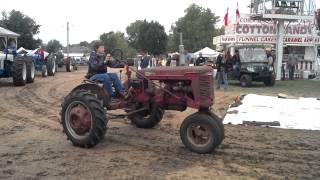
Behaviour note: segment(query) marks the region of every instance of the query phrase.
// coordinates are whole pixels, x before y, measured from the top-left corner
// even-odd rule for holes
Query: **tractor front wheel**
[[[26,84],[27,80],[27,65],[25,60],[21,59],[18,59],[13,61],[13,84],[16,86],[24,86]]]
[[[56,63],[54,59],[50,58],[49,58],[47,63],[47,67],[48,75],[50,76],[54,76],[56,71]]]
[[[89,91],[83,90],[77,90],[70,93],[65,99],[62,105],[61,118],[61,122],[63,126],[64,132],[68,138],[75,146],[84,147],[88,148],[93,147],[101,141],[104,137],[107,129],[106,126],[107,122],[106,113],[103,106],[100,101],[96,98],[97,96]]]
[[[243,87],[250,87],[252,83],[252,77],[251,76],[247,74],[243,74],[242,76],[241,74],[240,81],[240,85]]]
[[[162,119],[163,118],[164,110],[160,107],[154,103],[152,103],[149,108],[148,110],[141,111],[133,114],[128,117],[135,126],[139,128],[152,128],[158,124]],[[139,109],[143,107],[139,105],[138,104],[134,110],[138,110]]]
[[[186,118],[181,125],[180,130],[180,136],[183,143],[189,151],[195,152],[201,154],[209,153],[215,150],[216,147],[221,144],[223,137],[223,131],[215,118],[209,114],[205,113],[199,113],[201,112],[190,115]]]
[[[47,77],[48,75],[48,71],[46,65],[43,65],[42,68],[41,72],[42,76],[43,77]]]
[[[69,58],[66,63],[66,72],[72,72],[73,71],[73,67],[71,63],[71,61]]]
[[[27,77],[26,82],[29,83],[33,83],[35,78],[35,65],[33,60],[31,59],[32,60],[27,60]]]

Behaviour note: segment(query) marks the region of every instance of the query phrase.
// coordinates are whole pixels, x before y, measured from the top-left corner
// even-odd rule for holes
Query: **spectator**
[[[206,60],[205,59],[202,55],[201,51],[199,54],[199,57],[196,59],[195,66],[199,66],[203,64],[203,62],[204,64]]]
[[[170,66],[171,62],[171,57],[170,54],[167,58],[166,62],[166,66]]]
[[[192,57],[190,53],[189,54],[187,50],[184,51],[185,59],[185,65],[188,66],[192,63]]]
[[[296,56],[294,51],[292,50],[289,54],[288,58],[288,62],[289,76],[289,80],[294,80],[295,65],[296,66],[298,62],[298,60],[297,56]]]
[[[142,53],[141,62],[141,66],[140,64],[141,69],[147,68],[148,67],[150,62],[149,63],[150,60],[145,53]]]
[[[272,52],[271,48],[266,48],[266,52],[268,63],[268,65],[272,66],[273,68],[274,66],[275,57],[272,53]]]
[[[218,56],[216,65],[217,69],[217,75],[218,83],[216,89],[220,89],[222,82],[223,81],[224,86],[224,90],[227,90],[228,88],[228,76],[227,78],[228,69],[231,63],[231,56],[229,51],[226,53],[224,50],[222,54]]]
[[[241,64],[240,59],[239,50],[236,49],[235,52],[235,54],[232,59],[233,67],[233,69],[237,77],[237,79],[240,79],[240,68]]]

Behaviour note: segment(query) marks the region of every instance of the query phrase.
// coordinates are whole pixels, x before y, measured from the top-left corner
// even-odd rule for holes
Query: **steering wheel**
[[[112,49],[111,55],[115,60],[120,62],[124,62],[123,57],[123,51],[120,49],[114,49],[113,51]]]

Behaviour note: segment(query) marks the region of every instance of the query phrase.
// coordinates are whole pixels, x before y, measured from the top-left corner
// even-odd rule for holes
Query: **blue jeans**
[[[217,77],[218,81],[217,89],[220,89],[220,86],[223,80],[224,84],[223,83],[225,91],[228,87],[228,83],[227,72],[223,71],[221,71],[217,73]]]
[[[100,74],[96,74],[91,77],[90,80],[95,81],[97,81],[102,82],[104,87],[108,93],[110,97],[114,97],[114,93],[112,87],[113,84],[114,86],[116,91],[121,93],[125,90],[124,89],[116,73],[104,73]]]
[[[289,78],[290,80],[294,80],[294,76],[295,66],[294,65],[290,65],[288,66],[289,70]]]
[[[240,77],[240,66],[238,63],[234,65],[233,68],[236,76],[239,81]]]

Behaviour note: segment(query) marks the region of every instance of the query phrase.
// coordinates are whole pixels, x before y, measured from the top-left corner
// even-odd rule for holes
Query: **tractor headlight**
[[[247,71],[252,72],[254,72],[254,67],[252,66],[248,66],[247,69]]]

